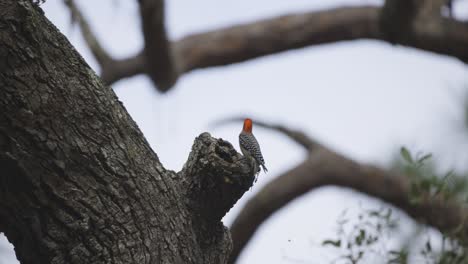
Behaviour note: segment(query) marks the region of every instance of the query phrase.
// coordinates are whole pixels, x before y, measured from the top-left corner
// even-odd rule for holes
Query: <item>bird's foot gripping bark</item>
[[[241,159],[241,161],[248,165],[250,169],[250,172],[253,176],[254,174],[254,183],[256,182],[258,178],[258,174],[260,173],[260,168],[254,158],[247,156],[243,156]]]

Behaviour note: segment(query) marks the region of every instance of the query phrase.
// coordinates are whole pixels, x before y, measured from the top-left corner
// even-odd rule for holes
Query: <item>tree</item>
[[[165,170],[109,87],[104,86],[65,39],[44,17],[38,8],[25,1],[4,1],[2,5],[2,50],[8,52],[2,55],[2,153],[0,161],[2,170],[1,213],[0,228],[15,246],[18,259],[23,263],[186,263],[224,263],[231,246],[230,236],[219,220],[252,183],[253,175],[227,141],[213,139],[207,132],[197,138],[185,168],[179,173]]]
[[[219,220],[253,183],[253,172],[230,143],[203,133],[196,139],[183,170],[176,173],[165,169],[110,88],[104,85],[65,39],[43,15],[39,7],[29,1],[2,0],[0,4],[1,85],[0,160],[1,175],[0,228],[13,243],[19,260],[24,263],[223,263],[234,259],[262,221],[272,213],[296,197],[312,189],[329,184],[350,187],[393,204],[414,216],[441,230],[450,231],[464,225],[466,213],[460,204],[431,197],[418,204],[410,203],[407,178],[373,167],[357,163],[331,151],[302,133],[280,126],[262,124],[286,134],[306,148],[311,153],[307,161],[270,184],[260,194],[265,200],[252,199],[232,228],[234,254],[230,255],[232,244],[229,232]],[[455,57],[467,62],[468,29],[465,23],[441,16],[440,8],[446,1],[387,1],[383,7],[367,6],[293,15],[190,36],[176,42],[170,41],[165,33],[163,2],[140,0],[145,49],[137,56],[122,60],[112,59],[100,45],[86,21],[72,1],[67,2],[102,70],[101,78],[108,85],[122,78],[141,73],[149,74],[159,92],[171,90],[181,74],[195,69],[234,63],[294,48],[337,41],[370,38],[389,41]],[[268,195],[271,190],[289,184],[280,195]],[[394,18],[402,23],[389,23]]]

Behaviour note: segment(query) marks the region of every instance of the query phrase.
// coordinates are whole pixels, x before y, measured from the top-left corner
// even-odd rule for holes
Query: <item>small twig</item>
[[[65,5],[67,6],[71,13],[72,23],[77,22],[79,26],[84,39],[91,51],[93,55],[104,71],[104,68],[112,64],[113,60],[111,57],[101,45],[92,31],[89,24],[73,0],[64,0]]]

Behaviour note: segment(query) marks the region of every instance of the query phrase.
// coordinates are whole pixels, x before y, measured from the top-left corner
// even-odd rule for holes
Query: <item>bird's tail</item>
[[[268,170],[263,163],[262,165],[261,163],[262,170],[263,168],[264,173],[268,172]]]

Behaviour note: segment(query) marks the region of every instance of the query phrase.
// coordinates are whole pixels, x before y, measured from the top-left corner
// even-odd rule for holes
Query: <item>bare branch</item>
[[[73,0],[64,0],[65,5],[69,8],[72,18],[72,22],[78,22],[80,27],[81,32],[85,40],[93,55],[103,70],[107,65],[111,64],[113,60],[109,54],[105,50],[101,45],[92,31],[86,19],[78,8]]]
[[[375,6],[363,6],[361,7],[343,7],[324,11],[292,14],[241,25],[234,26],[188,36],[169,44],[162,22],[163,14],[151,15],[150,8],[141,10],[145,14],[144,23],[145,41],[147,49],[144,53],[149,60],[150,75],[156,83],[160,83],[160,90],[166,91],[174,84],[179,75],[197,69],[227,65],[281,52],[316,45],[346,41],[364,39],[382,40],[431,52],[455,57],[468,63],[468,25],[453,19],[437,18],[429,23],[425,22],[417,23],[415,27],[410,24],[415,13],[410,11],[406,12],[407,19],[400,23],[389,23],[390,27],[384,28],[380,16],[383,8]],[[111,78],[112,83],[124,77],[145,73],[145,57],[140,54],[134,60]],[[393,14],[389,14],[390,22],[400,21],[392,19]],[[394,31],[391,38],[387,36],[389,31]],[[406,15],[399,14],[399,18]],[[398,13],[402,10],[397,8]]]
[[[142,52],[135,56],[120,60],[116,60],[105,68],[102,69],[101,76],[102,80],[107,84],[110,85],[122,79],[134,76],[138,74],[146,73],[145,60],[145,54]]]
[[[456,203],[436,198],[428,198],[417,204],[411,203],[409,199],[410,183],[406,177],[377,168],[373,166],[358,163],[324,147],[314,148],[308,159],[298,166],[276,178],[265,186],[259,193],[249,201],[239,214],[231,227],[231,231],[234,247],[231,257],[232,264],[258,228],[270,215],[290,202],[303,194],[321,187],[331,185],[350,188],[373,197],[378,198],[401,209],[413,218],[445,232],[450,232],[462,226],[464,234],[468,234],[468,226],[463,224],[467,222],[468,213],[465,208]],[[273,124],[268,126],[275,127]]]
[[[285,135],[310,152],[321,146],[320,144],[301,131],[288,128],[284,126],[278,125],[269,124],[261,121],[254,118],[250,118],[254,121],[254,126],[262,127],[268,129],[275,130]],[[219,126],[235,122],[242,122],[246,117],[233,117],[218,121],[212,124],[215,126]]]
[[[459,59],[465,63],[468,63],[468,49],[466,48],[468,44],[468,24],[451,19],[441,18],[436,21],[426,22],[423,20],[417,22],[413,27],[413,33],[408,41],[409,42],[402,42],[403,45],[413,46],[422,50],[425,50],[447,55],[452,56]]]
[[[140,11],[142,19],[142,26],[145,43],[145,47],[144,51],[146,58],[147,67],[147,72],[158,89],[163,92],[169,90],[175,83],[178,77],[178,73],[172,51],[171,43],[169,42],[164,23],[164,0],[139,0],[140,6]]]
[[[346,7],[333,9],[325,11],[285,15],[248,24],[240,25],[188,36],[175,43],[177,52],[182,60],[181,67],[182,72],[187,72],[195,69],[232,64],[292,49],[333,42],[366,38],[373,39],[380,39],[377,21],[379,8],[370,6],[362,7]]]
[[[420,1],[416,2],[421,6],[417,9],[419,9],[418,16],[424,16],[429,18],[430,19],[436,19],[440,17],[441,17],[442,9],[443,7],[448,5],[450,1],[451,0],[424,0]]]
[[[179,75],[197,69],[228,65],[284,51],[303,47],[340,41],[366,38],[373,39],[380,39],[377,20],[379,8],[375,7],[345,8],[340,8],[327,11],[287,15],[247,24],[234,26],[208,32],[190,35],[168,45],[167,36],[163,24],[163,14],[149,12],[157,7],[154,6],[145,9],[142,4],[143,26],[146,50],[143,57],[139,53],[133,60],[133,65],[125,64],[124,70],[105,78],[109,84],[122,78],[144,73],[148,66],[152,73],[149,73],[155,83],[161,82],[159,89],[166,90],[176,81]],[[150,58],[148,63],[153,63],[154,65],[145,65],[145,57]],[[154,81],[167,75],[167,80]]]

